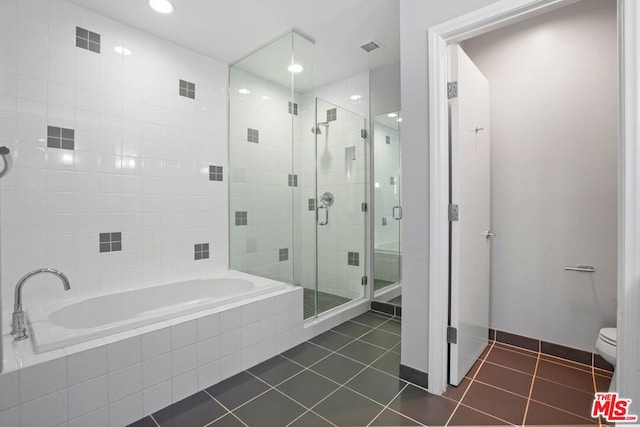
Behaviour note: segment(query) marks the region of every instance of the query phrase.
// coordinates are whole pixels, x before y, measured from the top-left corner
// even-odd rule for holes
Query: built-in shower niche
[[[364,118],[330,103],[316,98],[314,43],[294,32],[282,37],[230,66],[229,165],[230,197],[230,268],[304,287],[305,318],[310,318],[347,302],[365,296],[362,281],[365,263],[364,214],[360,207],[365,198],[365,147],[362,132],[366,125]],[[332,205],[322,196],[325,192],[333,195]]]
[[[401,151],[400,128],[401,118],[399,112],[392,112],[376,116],[374,120],[373,145],[374,159],[374,299],[378,301],[401,305],[401,290],[400,286],[402,254],[401,233],[402,216],[401,187],[402,178],[401,169]]]

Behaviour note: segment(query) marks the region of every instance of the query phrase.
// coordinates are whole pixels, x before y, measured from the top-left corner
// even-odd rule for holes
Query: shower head
[[[329,126],[329,122],[319,122],[316,127],[312,127],[311,132],[314,134],[318,135],[322,134],[320,127],[321,126],[328,128]]]

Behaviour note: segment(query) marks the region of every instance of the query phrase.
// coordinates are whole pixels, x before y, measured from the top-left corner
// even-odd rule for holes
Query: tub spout
[[[48,273],[55,275],[62,281],[65,292],[71,289],[69,281],[65,274],[57,270],[49,268],[42,268],[31,272],[22,277],[18,282],[15,289],[14,311],[12,317],[12,331],[11,333],[16,341],[23,340],[28,338],[24,313],[22,303],[22,289],[24,284],[32,277],[39,274]]]

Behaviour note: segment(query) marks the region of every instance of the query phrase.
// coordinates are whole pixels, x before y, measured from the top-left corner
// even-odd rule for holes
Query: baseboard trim
[[[428,388],[428,375],[427,373],[411,367],[401,364],[400,363],[399,370],[399,377],[404,380],[408,382],[412,383],[424,388]]]
[[[489,340],[494,341],[556,357],[577,363],[608,371],[613,372],[613,366],[607,362],[598,354],[534,338],[524,336],[504,331],[489,329]]]

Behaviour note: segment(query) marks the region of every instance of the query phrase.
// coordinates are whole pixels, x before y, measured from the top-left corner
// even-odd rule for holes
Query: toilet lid
[[[617,342],[617,329],[615,328],[602,328],[600,331],[600,336],[603,341],[615,346]]]

